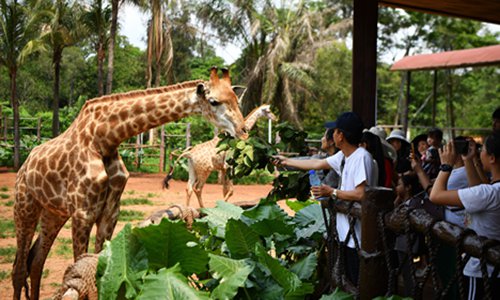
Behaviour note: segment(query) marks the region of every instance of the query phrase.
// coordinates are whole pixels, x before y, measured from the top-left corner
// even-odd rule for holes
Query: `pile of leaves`
[[[296,213],[292,218],[274,202],[263,199],[257,206],[247,210],[220,200],[215,208],[206,208],[201,211],[205,216],[195,222],[191,231],[187,230],[183,221],[165,219],[159,224],[141,228],[132,228],[129,224],[111,241],[106,243],[100,255],[97,274],[99,295],[100,299],[281,299],[301,299],[313,293],[319,281],[318,274],[318,258],[324,246],[322,236],[325,230],[320,205],[310,202],[287,202]]]

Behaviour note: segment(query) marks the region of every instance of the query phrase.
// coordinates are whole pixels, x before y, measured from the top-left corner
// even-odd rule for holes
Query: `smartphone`
[[[458,154],[465,155],[469,152],[469,142],[466,140],[456,140],[458,141],[454,141],[455,152]]]

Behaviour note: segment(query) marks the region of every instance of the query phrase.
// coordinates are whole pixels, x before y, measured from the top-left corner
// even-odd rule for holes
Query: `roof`
[[[464,18],[493,23],[500,24],[500,1],[496,0],[379,0],[379,4],[411,10],[434,14]]]
[[[444,52],[433,54],[424,54],[409,56],[407,56],[396,62],[395,62],[391,68],[392,71],[415,70],[443,69],[452,68],[459,68],[475,66],[482,66],[500,64],[500,45],[491,46],[469,49]]]

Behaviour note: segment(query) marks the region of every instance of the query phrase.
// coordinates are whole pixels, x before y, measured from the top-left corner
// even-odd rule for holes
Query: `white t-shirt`
[[[500,240],[500,182],[493,184],[483,184],[464,189],[458,190],[458,196],[468,214],[469,222],[469,228],[473,229],[479,236],[483,236],[491,239]],[[480,262],[478,258],[472,257],[467,263],[463,271],[464,275],[471,277],[483,277],[480,268]],[[488,265],[488,272],[491,276],[493,269],[492,265]]]
[[[373,160],[371,154],[361,147],[358,147],[350,156],[345,158],[345,162],[342,174],[341,175],[341,186],[339,189],[343,191],[349,191],[354,190],[357,186],[366,181],[367,186],[376,186],[378,179],[371,175],[373,172]],[[349,228],[349,220],[346,214],[337,213],[336,217],[337,233],[338,231],[340,241],[345,241]],[[340,174],[341,163],[344,156],[343,152],[340,151],[334,155],[327,158],[328,163],[334,171]],[[355,227],[356,236],[360,244],[361,242],[361,229],[360,222],[356,222]],[[346,245],[351,248],[356,248],[351,234],[351,237]]]

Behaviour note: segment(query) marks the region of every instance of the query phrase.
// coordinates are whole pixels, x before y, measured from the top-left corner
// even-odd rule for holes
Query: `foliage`
[[[290,217],[275,203],[271,201],[261,200],[260,204],[246,211],[227,202],[219,201],[216,207],[201,210],[206,216],[195,222],[192,231],[188,231],[182,221],[165,219],[158,225],[151,225],[145,228],[132,228],[128,225],[110,242],[106,242],[104,250],[100,253],[97,273],[99,296],[104,299],[127,298],[152,299],[165,299],[166,295],[178,295],[173,298],[205,299],[212,298],[216,299],[285,297],[302,298],[312,293],[318,281],[316,272],[318,255],[322,247],[322,234],[324,227],[314,228],[315,233],[310,235],[303,233],[322,220],[319,204],[310,205],[298,211],[294,217]]]

